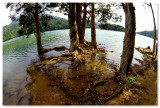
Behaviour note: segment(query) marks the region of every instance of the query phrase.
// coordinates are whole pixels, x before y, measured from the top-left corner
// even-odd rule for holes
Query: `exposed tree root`
[[[121,92],[122,92],[124,88],[126,85],[124,84],[125,85],[120,85],[120,87],[116,90],[115,91],[113,94],[108,97],[104,98],[104,100],[99,103],[102,104],[103,104],[108,101],[115,97]]]
[[[44,48],[42,49],[43,53],[46,53],[53,50],[58,51],[63,51],[67,49],[65,46],[57,46],[53,48],[47,48],[49,49]],[[39,58],[43,58],[45,56],[43,55],[38,55]]]
[[[68,88],[66,86],[65,88],[64,81],[61,81],[60,87],[68,94],[66,95],[76,98],[80,98],[78,96],[74,95],[68,91],[72,91]]]

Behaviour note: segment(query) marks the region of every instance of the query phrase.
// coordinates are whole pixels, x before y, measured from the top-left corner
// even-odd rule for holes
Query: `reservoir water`
[[[28,82],[29,75],[27,74],[26,69],[30,63],[38,60],[37,53],[36,43],[36,39],[34,35],[33,34],[28,38],[20,37],[4,42],[3,43],[3,104],[6,105],[16,105],[22,96],[23,97],[28,92],[25,87]],[[105,59],[114,64],[119,65],[121,57],[120,57],[122,53],[123,45],[124,32],[122,32],[103,30],[97,29],[96,32],[97,39],[97,43],[99,47],[103,47],[108,51],[114,51],[112,52],[107,52],[106,58]],[[69,48],[70,43],[69,42],[69,30],[57,30],[55,31],[50,31],[43,33],[42,34],[42,43],[44,48],[54,48],[52,47],[63,45]],[[152,50],[153,40],[153,39],[140,35],[136,34],[135,47],[136,47],[140,46],[145,48],[149,46]],[[132,63],[135,64],[139,64],[134,58],[142,59],[142,54],[135,50],[134,53],[134,57]],[[86,29],[85,40],[90,41],[91,39],[91,31],[90,29]],[[57,56],[64,52],[51,51],[45,54],[48,55],[52,55]]]

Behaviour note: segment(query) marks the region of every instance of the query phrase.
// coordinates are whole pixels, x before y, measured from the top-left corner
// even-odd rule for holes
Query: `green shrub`
[[[126,78],[128,79],[126,80],[127,82],[127,84],[133,84],[131,83],[136,82],[139,77],[139,75],[134,76],[136,77],[131,77],[131,76]]]

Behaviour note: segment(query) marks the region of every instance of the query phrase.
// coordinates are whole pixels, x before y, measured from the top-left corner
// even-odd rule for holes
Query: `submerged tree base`
[[[142,61],[137,59],[142,65],[134,65],[128,74],[128,81],[126,84],[122,85],[117,81],[116,77],[116,73],[119,69],[114,64],[110,64],[105,60],[106,52],[108,52],[103,49],[99,48],[93,52],[90,49],[90,45],[80,45],[84,52],[81,59],[83,61],[79,65],[75,66],[71,63],[73,59],[72,54],[68,53],[55,57],[56,56],[47,57],[43,57],[43,60],[32,64],[27,69],[27,71],[30,76],[29,82],[26,87],[30,94],[29,104],[36,105],[148,105],[146,104],[154,105],[158,103],[156,103],[157,95],[157,72],[153,68],[157,63],[155,59],[154,60],[147,54],[149,53],[144,51],[144,60]],[[23,103],[21,99],[18,103]]]

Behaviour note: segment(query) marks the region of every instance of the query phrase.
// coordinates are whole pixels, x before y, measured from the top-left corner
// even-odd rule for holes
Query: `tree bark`
[[[78,31],[76,20],[76,4],[74,3],[69,3],[69,9],[68,20],[70,31],[70,52],[72,52],[76,50],[79,46],[79,42]]]
[[[81,32],[82,34],[78,37],[80,38],[79,41],[81,44],[84,44],[85,38],[84,40],[86,26],[86,22],[87,10],[87,3],[84,3],[84,11],[83,15],[82,24]]]
[[[80,37],[81,33],[81,16],[82,8],[81,3],[76,3],[76,21],[78,29],[78,36]],[[80,38],[79,38],[79,39],[80,39]]]
[[[134,8],[133,3],[127,3],[123,4],[122,2],[123,9],[125,13],[125,35],[123,43],[123,50],[121,58],[120,71],[119,69],[120,82],[123,83],[121,84],[126,83],[126,77],[127,71],[128,73],[132,62],[134,52],[135,38],[136,27],[135,14],[135,6]]]
[[[154,25],[154,34],[153,47],[153,54],[155,54],[156,41],[156,25],[155,20],[154,13],[151,2],[149,5],[150,5],[152,13]]]
[[[35,21],[36,29],[36,33],[37,45],[38,55],[43,55],[44,53],[44,48],[42,47],[41,38],[40,26],[39,21],[38,8],[38,3],[35,3]]]
[[[95,23],[95,12],[94,3],[92,3],[92,10],[91,23],[91,39],[92,45],[92,49],[96,49],[97,48],[96,41],[96,36]]]

